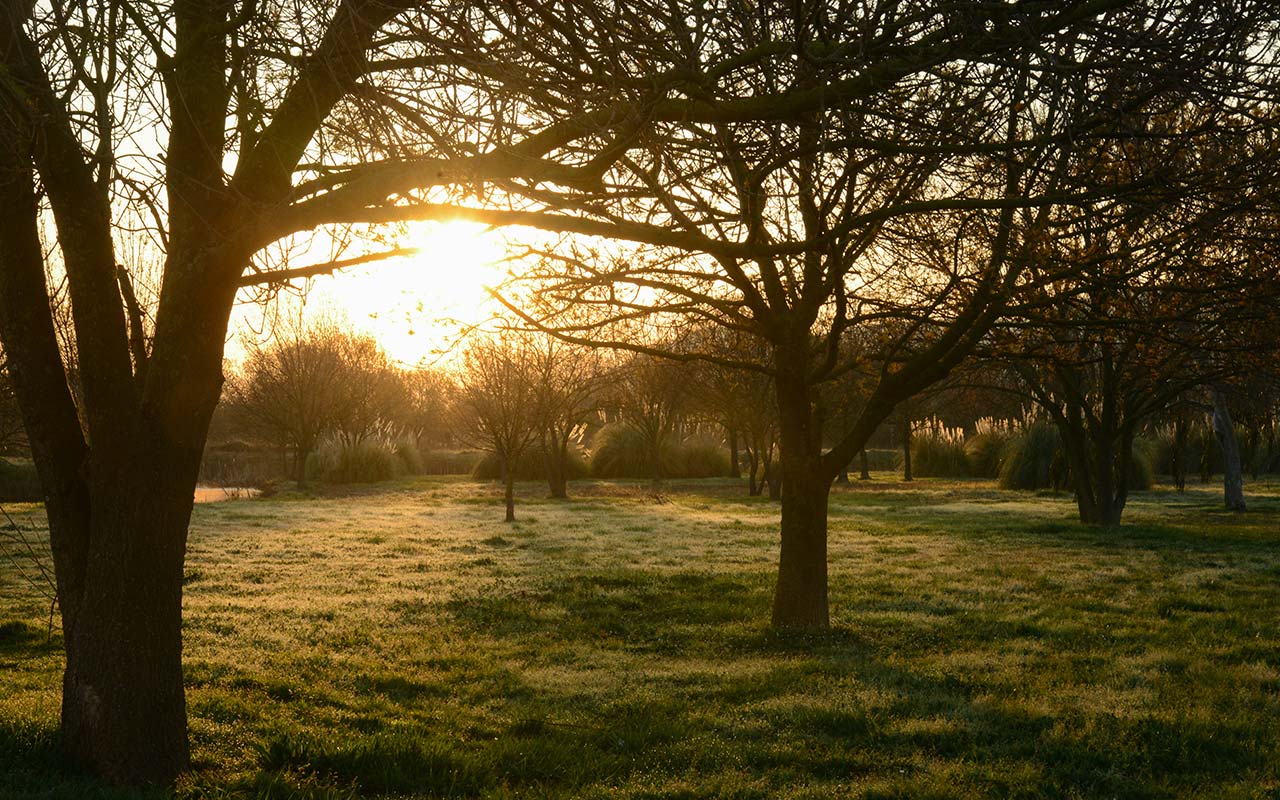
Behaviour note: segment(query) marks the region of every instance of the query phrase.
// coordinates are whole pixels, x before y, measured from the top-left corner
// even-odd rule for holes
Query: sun
[[[450,359],[450,350],[463,330],[492,318],[501,307],[488,292],[507,278],[504,237],[486,226],[459,221],[411,224],[396,244],[417,250],[416,254],[355,267],[315,280],[304,300],[303,318],[337,317],[359,332],[373,336],[392,359],[407,367]]]

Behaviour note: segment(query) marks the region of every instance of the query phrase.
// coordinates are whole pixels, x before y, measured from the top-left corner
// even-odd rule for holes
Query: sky
[[[477,224],[455,222],[411,224],[398,246],[419,248],[417,255],[362,265],[310,281],[304,292],[284,292],[276,303],[265,306],[249,301],[249,293],[244,293],[233,314],[226,354],[231,361],[242,360],[245,336],[263,341],[270,335],[272,318],[278,314],[301,314],[304,320],[334,319],[376,339],[392,359],[408,369],[421,364],[447,363],[453,359],[457,348],[450,349],[464,328],[482,323],[496,313],[499,307],[484,287],[500,284],[506,274],[506,249],[502,235]],[[295,268],[325,259],[302,256],[286,265]]]

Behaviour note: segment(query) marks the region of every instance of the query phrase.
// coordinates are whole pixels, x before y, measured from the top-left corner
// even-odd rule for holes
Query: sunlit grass
[[[897,481],[883,475],[833,494],[831,545],[833,631],[819,636],[781,635],[767,629],[776,551],[777,507],[727,480],[676,485],[656,499],[646,483],[582,483],[568,502],[544,501],[545,487],[524,484],[515,525],[504,525],[496,487],[426,478],[351,492],[234,501],[197,507],[187,565],[185,641],[190,722],[197,769],[179,790],[189,797],[481,796],[486,797],[1276,797],[1280,781],[1280,485],[1252,486],[1252,511],[1238,517],[1221,511],[1217,487],[1137,494],[1119,530],[1080,527],[1069,496],[1000,492],[987,482]],[[47,607],[0,562],[0,797],[117,797],[63,771],[55,753],[60,661],[59,636],[46,642]],[[33,522],[39,509],[23,506],[15,516]]]

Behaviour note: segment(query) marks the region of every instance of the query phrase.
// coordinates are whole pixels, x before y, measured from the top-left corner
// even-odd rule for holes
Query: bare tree
[[[895,213],[964,209],[988,234],[981,268],[934,273],[923,284],[952,290],[913,292],[916,308],[955,322],[939,341],[903,343],[868,408],[867,425],[955,362],[999,309],[1010,251],[1008,206],[1047,202],[1053,182],[1052,152],[1085,139],[1123,98],[1101,97],[1094,72],[1137,63],[1135,91],[1152,88],[1138,78],[1234,77],[1270,51],[1247,33],[1231,30],[1230,73],[1200,57],[1228,24],[1262,31],[1271,7],[1251,0],[1075,0],[1071,2],[847,4],[838,0],[720,6],[525,0],[455,6],[360,0],[318,0],[268,5],[230,0],[37,4],[6,0],[0,7],[0,331],[45,493],[67,650],[61,741],[71,756],[117,782],[167,783],[190,762],[181,663],[182,566],[194,487],[211,416],[221,394],[223,341],[234,298],[241,287],[278,284],[369,261],[378,253],[297,265],[272,258],[320,228],[338,242],[356,225],[454,217],[626,238],[717,258],[737,296],[700,293],[720,317],[763,330],[777,347],[785,485],[777,622],[826,623],[824,456],[813,449],[808,386],[825,371],[819,316],[843,328],[876,305],[831,305]],[[71,302],[75,372],[84,394],[74,394],[51,314],[39,219],[51,212]],[[140,229],[163,258],[154,305],[120,281],[121,232]],[[858,444],[855,436],[833,449],[831,460],[846,463]],[[777,196],[792,210],[776,216]],[[660,189],[641,198],[635,185]]]
[[[587,424],[597,413],[603,393],[613,377],[600,350],[562,342],[542,335],[537,345],[537,377],[540,414],[539,429],[539,443],[545,458],[551,498],[566,499],[569,465],[569,448],[574,440],[580,440]]]
[[[830,483],[898,404],[947,375],[971,353],[1021,288],[1028,258],[1055,208],[1080,208],[1129,186],[1098,187],[1071,172],[1074,151],[1093,143],[1142,135],[1124,114],[1130,104],[1195,87],[1206,98],[1246,95],[1262,101],[1256,58],[1268,58],[1262,8],[1195,3],[1014,5],[770,6],[736,6],[706,25],[701,17],[675,34],[691,96],[711,98],[746,87],[767,96],[783,90],[796,99],[769,118],[718,114],[676,125],[657,124],[608,172],[608,183],[586,199],[542,186],[528,194],[577,212],[576,232],[630,239],[639,250],[615,255],[580,243],[537,255],[545,263],[559,257],[559,268],[534,275],[563,306],[601,308],[605,324],[644,316],[683,315],[756,336],[772,350],[768,364],[742,364],[713,351],[696,353],[607,338],[541,308],[526,318],[564,337],[684,360],[699,359],[764,371],[773,377],[778,411],[782,500],[779,570],[773,613],[775,625],[828,625],[826,510]],[[876,376],[858,416],[838,441],[826,443],[821,386],[849,368]],[[868,328],[896,333],[874,347],[845,351],[846,332]],[[706,52],[750,52],[734,67],[707,65]],[[823,96],[822,107],[806,106],[802,98]]]
[[[464,352],[457,396],[457,431],[477,445],[493,452],[499,461],[504,489],[507,523],[515,520],[514,483],[516,462],[537,439],[542,429],[541,358],[531,337],[512,331],[503,331],[472,342]]]

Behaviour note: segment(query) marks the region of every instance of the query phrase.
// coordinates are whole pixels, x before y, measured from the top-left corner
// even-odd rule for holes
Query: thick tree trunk
[[[1059,419],[1058,428],[1067,455],[1079,518],[1085,524],[1102,527],[1119,525],[1127,502],[1128,485],[1131,468],[1133,435],[1124,430],[1090,431],[1078,415],[1072,415],[1065,424]]]
[[[797,365],[793,370],[780,370],[776,384],[780,424],[781,536],[778,579],[771,622],[776,626],[798,628],[826,628],[829,624],[827,553],[827,517],[829,493],[833,476],[823,468],[821,453],[821,423],[813,408],[809,388],[804,379],[804,360],[780,353],[776,363]]]
[[[562,441],[558,434],[553,433],[549,440],[544,440],[544,449],[546,461],[550,497],[554,499],[567,499],[568,448],[566,439]]]
[[[111,782],[166,785],[189,766],[189,754],[181,653],[181,620],[183,565],[195,480],[162,467],[172,461],[154,453],[143,453],[144,464],[133,459],[115,469],[94,470],[103,479],[93,487],[93,520],[81,611],[68,631],[62,714],[62,740],[69,755]]]
[[[1216,437],[1222,451],[1224,463],[1224,500],[1226,509],[1234,511],[1245,511],[1247,507],[1243,491],[1243,479],[1240,449],[1231,417],[1222,394],[1214,388],[1212,421]]]
[[[771,620],[776,627],[827,627],[829,623],[827,553],[827,518],[830,477],[824,477],[812,458],[803,455],[789,460],[784,451],[782,460],[783,488],[781,499],[781,541],[778,581]]]

